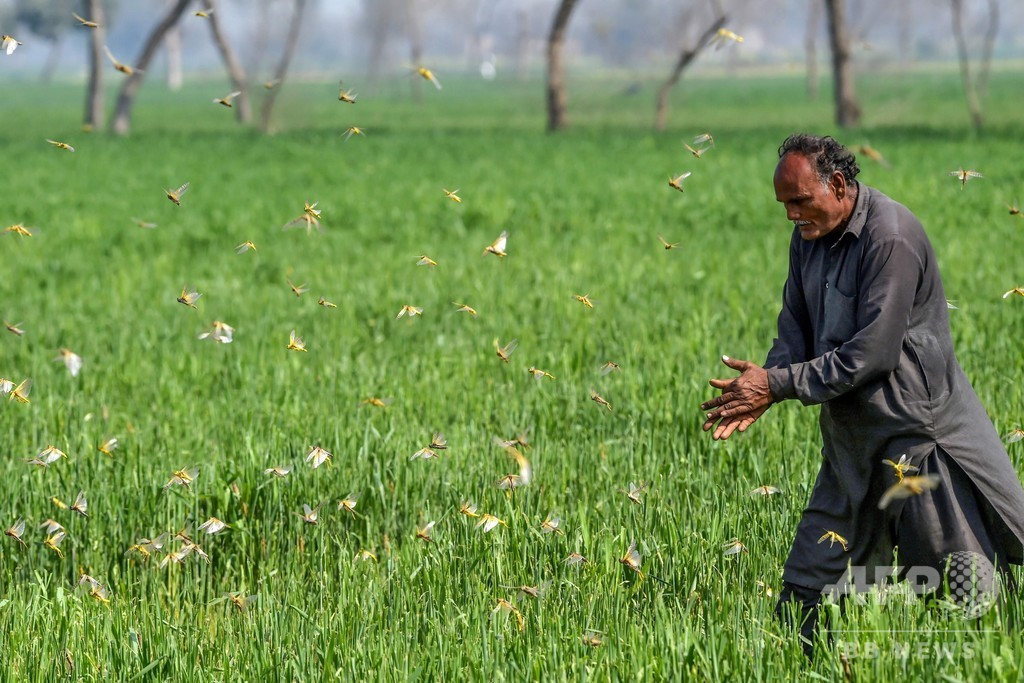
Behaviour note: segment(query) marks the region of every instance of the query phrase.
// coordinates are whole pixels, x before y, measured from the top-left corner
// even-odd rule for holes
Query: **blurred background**
[[[860,121],[852,80],[864,75],[920,69],[960,71],[975,127],[980,127],[989,74],[993,70],[1018,70],[1024,61],[1024,3],[1013,0],[661,0],[227,0],[0,0],[0,31],[23,43],[15,54],[0,60],[0,82],[91,82],[114,78],[102,45],[121,63],[146,69],[145,81],[162,81],[173,91],[188,82],[222,78],[231,65],[234,89],[256,84],[276,85],[285,79],[312,82],[341,79],[364,95],[375,95],[386,82],[408,83],[416,98],[423,83],[407,75],[422,65],[443,76],[505,82],[546,76],[554,92],[564,88],[563,71],[578,77],[599,76],[617,84],[613,95],[634,95],[644,82],[679,79],[672,69],[698,76],[746,76],[766,73],[806,74],[809,99],[818,99],[819,84],[834,73],[838,125],[855,127]],[[549,129],[564,127],[557,111],[550,111]],[[99,23],[99,29],[84,27],[72,13]],[[90,80],[91,58],[100,61],[99,76]],[[127,133],[128,123],[110,123],[115,130]],[[247,119],[249,106],[246,101],[237,116]],[[86,124],[101,124],[99,110]]]
[[[416,42],[424,60],[447,69],[478,73],[485,64],[492,64],[497,77],[510,77],[544,69],[547,37],[560,2],[556,0],[306,0],[294,72],[320,76],[397,73],[410,65]],[[564,49],[572,67],[646,72],[671,65],[682,42],[694,38],[718,7],[728,18],[728,28],[744,38],[743,50],[712,50],[693,70],[725,66],[737,70],[804,63],[809,41],[814,41],[822,64],[828,59],[827,24],[822,0],[635,0],[577,0],[569,25]],[[946,62],[955,67],[956,47],[951,28],[953,5],[950,0],[848,0],[845,18],[855,60],[864,69],[908,67],[924,62]],[[72,11],[86,17],[86,4],[75,0],[1,0],[0,30],[23,41],[18,60],[3,61],[1,77],[82,79],[86,76],[88,31],[78,30]],[[296,6],[295,0],[219,0],[215,5],[225,34],[254,78],[267,76],[284,42],[287,25]],[[980,50],[990,27],[991,11],[998,13],[993,55],[996,60],[1024,59],[1024,3],[1007,0],[962,0],[965,30]],[[118,57],[134,57],[154,25],[175,3],[168,0],[103,0],[109,47]],[[185,74],[215,74],[222,66],[207,25],[198,21],[180,21],[153,68],[163,74],[179,64]],[[201,2],[193,2],[188,11],[201,10]]]

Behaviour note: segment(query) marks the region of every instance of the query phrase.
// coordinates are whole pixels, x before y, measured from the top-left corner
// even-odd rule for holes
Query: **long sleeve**
[[[841,395],[879,376],[891,373],[898,365],[923,265],[912,245],[897,234],[887,234],[876,242],[866,246],[860,266],[859,290],[844,311],[842,294],[833,297],[831,305],[826,301],[825,327],[843,328],[848,325],[853,334],[835,348],[811,360],[769,369],[769,385],[775,400],[797,398],[806,405],[821,403]]]
[[[799,265],[799,234],[794,230],[790,248],[788,277],[783,290],[783,305],[778,317],[777,328],[778,332],[764,364],[764,368],[773,368],[786,366],[809,359],[811,325],[803,293],[802,278]]]

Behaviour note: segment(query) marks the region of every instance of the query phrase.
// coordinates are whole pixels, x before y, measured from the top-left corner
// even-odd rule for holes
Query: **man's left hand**
[[[711,437],[715,440],[726,440],[736,431],[743,432],[761,416],[767,410],[769,406],[765,406],[748,413],[742,413],[733,417],[723,418],[716,425],[714,419],[709,419],[703,424],[702,428],[705,432],[714,429]]]
[[[710,385],[721,390],[721,395],[701,404],[701,409],[709,412],[706,417],[710,423],[722,418],[727,418],[764,409],[772,403],[767,372],[759,365],[749,361],[733,359],[723,355],[723,363],[729,367],[740,372],[740,376],[733,379],[710,379]]]

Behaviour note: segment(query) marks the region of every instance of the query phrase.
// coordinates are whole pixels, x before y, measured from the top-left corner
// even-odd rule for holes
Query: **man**
[[[784,568],[778,613],[794,611],[791,602],[799,603],[805,652],[811,657],[810,643],[821,593],[842,584],[850,568],[861,568],[869,583],[879,568],[892,567],[893,549],[903,570],[931,568],[940,576],[953,554],[971,553],[979,576],[1008,575],[1007,563],[1021,564],[1024,554],[1024,490],[1001,442],[954,355],[945,296],[934,253],[919,221],[904,206],[855,180],[859,169],[853,155],[832,138],[797,134],[783,142],[774,176],[775,194],[794,226],[778,333],[764,366],[723,356],[723,363],[742,374],[735,378],[709,381],[722,394],[700,406],[707,414],[703,429],[720,440],[747,429],[772,403],[796,398],[806,405],[820,404],[823,462]],[[882,495],[906,476],[919,485],[896,489],[895,503]],[[999,587],[991,580],[985,590]]]

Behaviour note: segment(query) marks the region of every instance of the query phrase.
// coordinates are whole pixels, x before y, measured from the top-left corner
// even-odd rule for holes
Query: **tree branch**
[[[298,42],[299,32],[307,0],[294,0],[295,4],[283,53],[274,75],[273,79],[278,85],[271,90],[263,101],[261,111],[261,130],[266,133],[270,131],[270,123],[272,112],[277,96],[281,89],[296,47]]]
[[[130,131],[131,123],[131,112],[135,97],[141,86],[145,73],[157,50],[167,33],[178,21],[192,0],[176,0],[175,3],[149,35],[140,56],[134,64],[134,72],[126,78],[119,92],[111,125],[112,132],[121,135],[126,134]]]
[[[668,112],[668,96],[673,87],[678,83],[683,72],[710,43],[720,29],[724,27],[727,20],[726,15],[719,15],[712,24],[707,27],[693,47],[683,50],[669,77],[662,85],[658,92],[656,104],[655,130],[664,130],[666,125]]]

